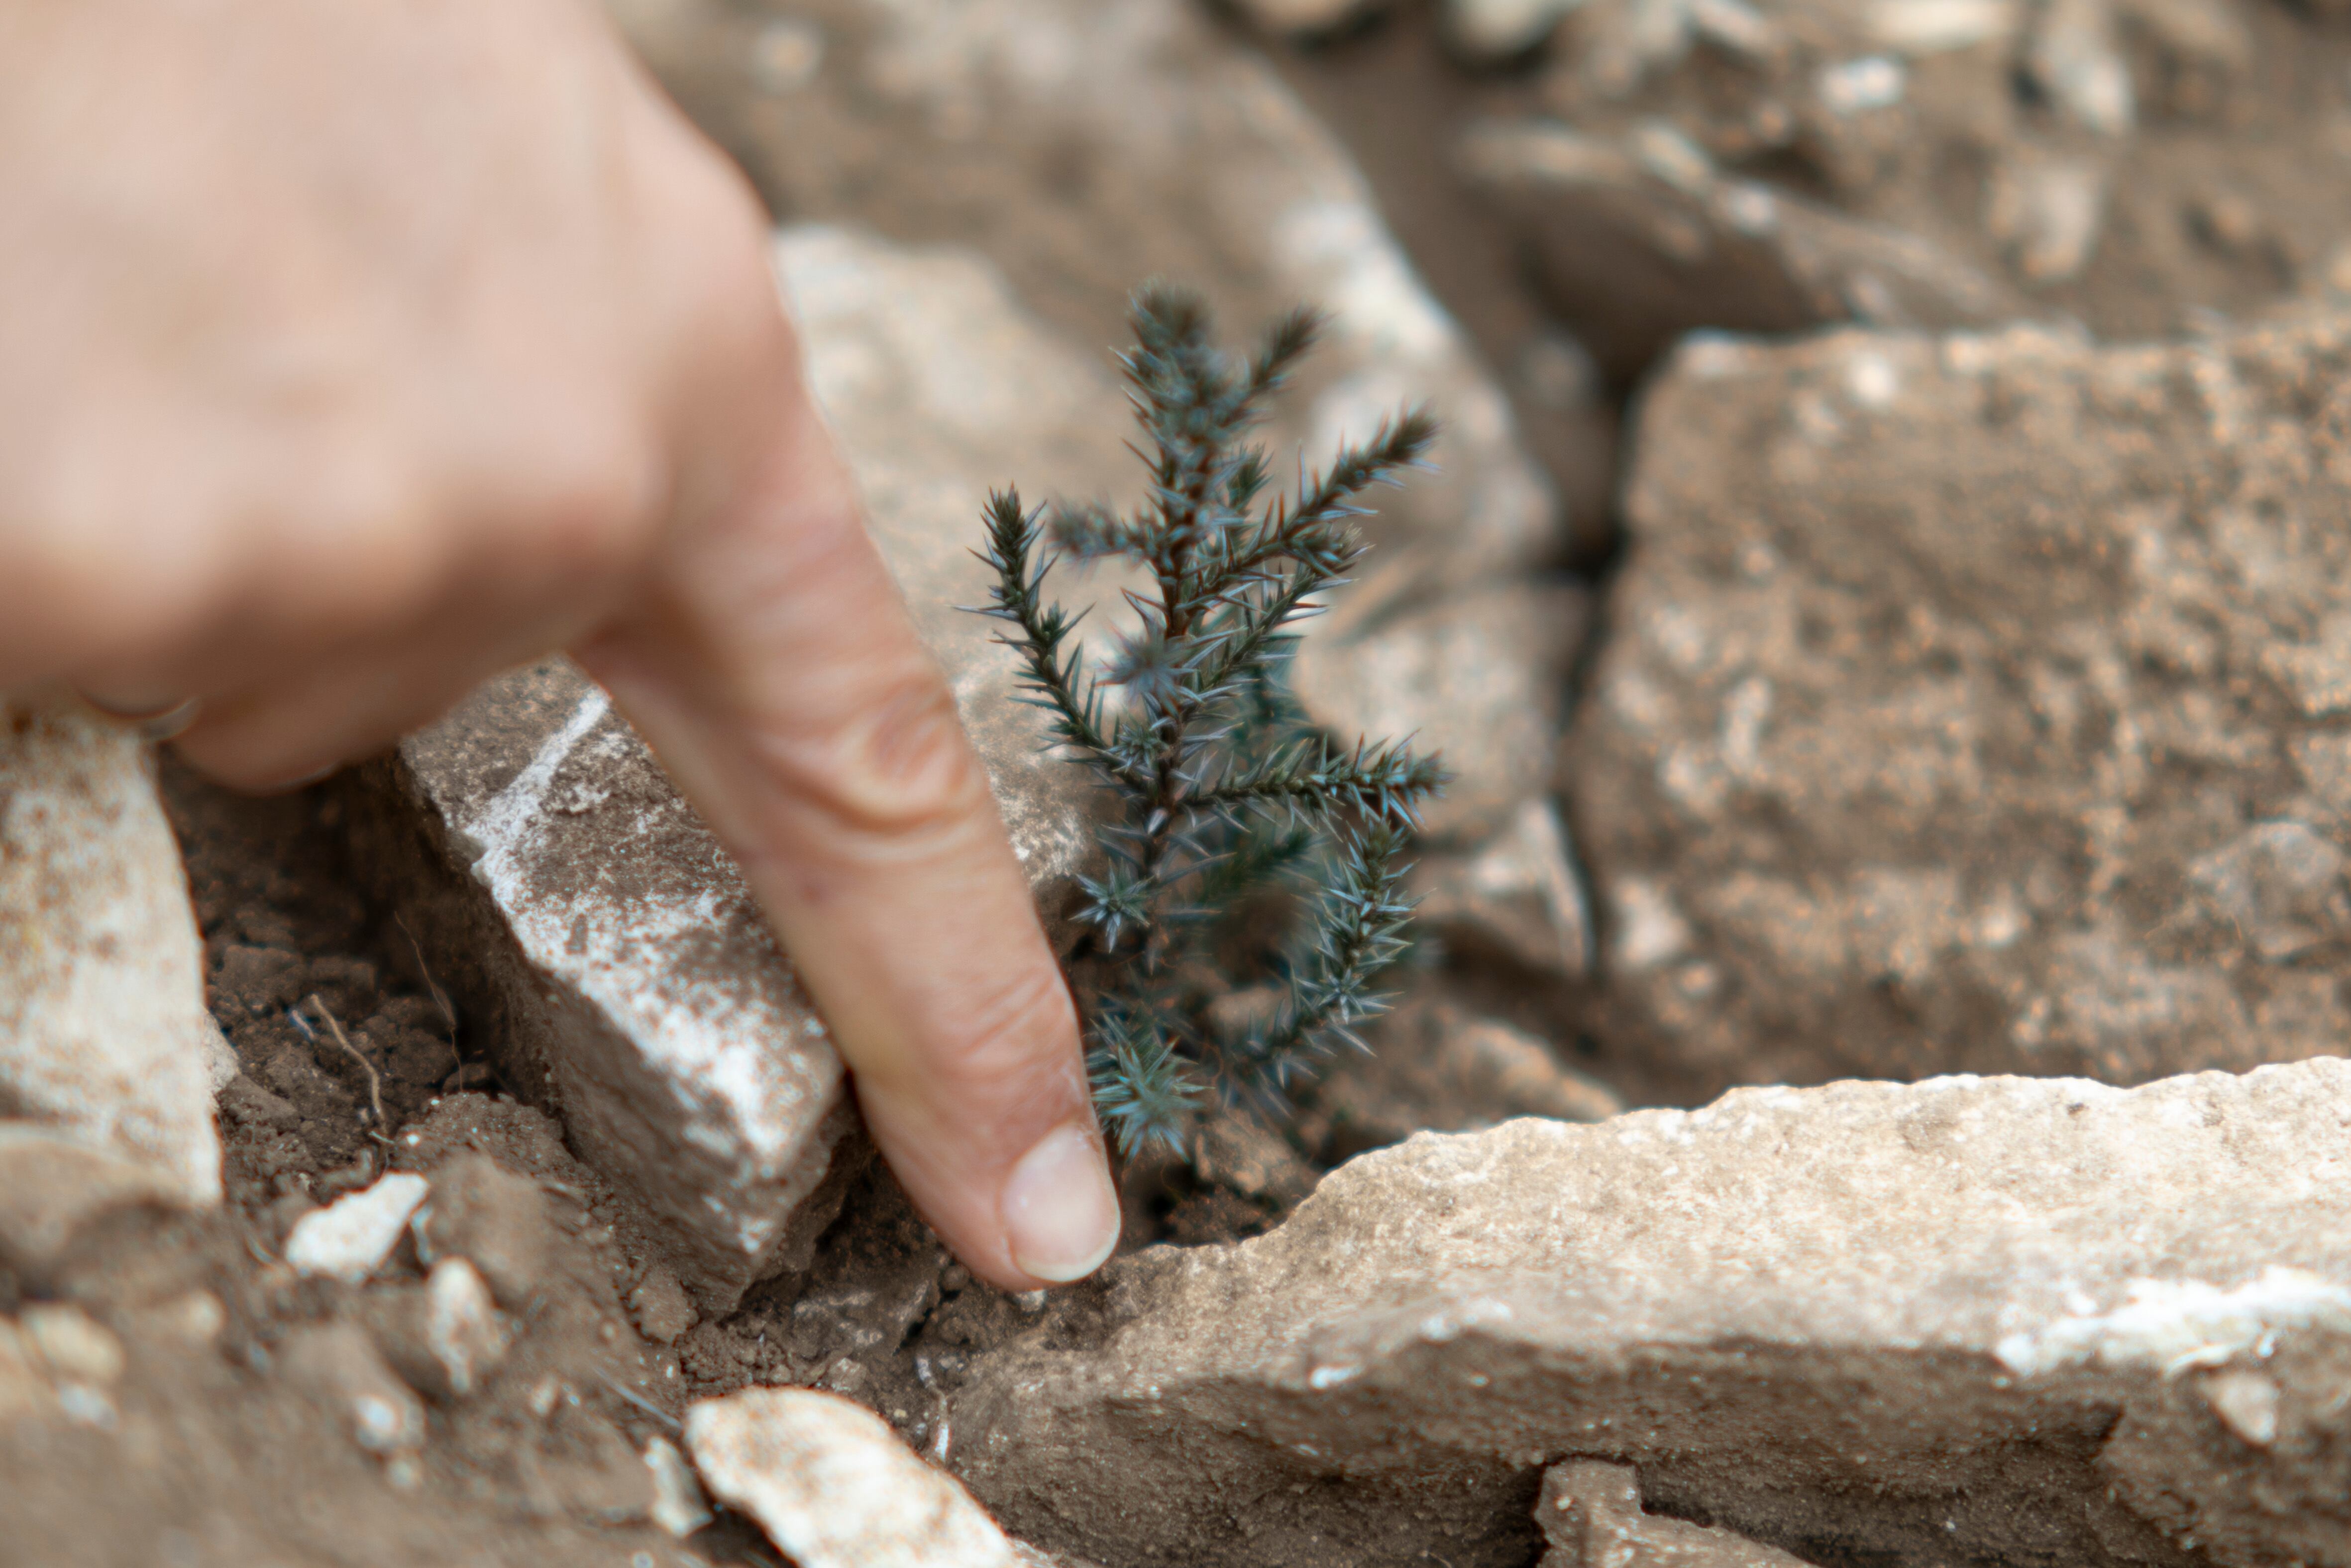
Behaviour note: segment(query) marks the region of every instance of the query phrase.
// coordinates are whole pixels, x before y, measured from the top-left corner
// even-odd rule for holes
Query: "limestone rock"
[[[1581,6],[1585,0],[1447,0],[1443,15],[1447,39],[1474,60],[1502,60],[1523,53],[1541,45],[1563,18]]]
[[[1416,749],[1437,755],[1454,777],[1443,795],[1423,808],[1423,828],[1431,839],[1479,841],[1509,825],[1523,804],[1542,793],[1552,770],[1570,657],[1581,643],[1590,603],[1584,590],[1564,584],[1512,582],[1487,585],[1374,619],[1358,601],[1302,643],[1290,665],[1292,687],[1312,717],[1346,745],[1360,737],[1411,737]],[[1369,569],[1375,578],[1387,568],[1383,562]]]
[[[953,1464],[979,1497],[1027,1539],[1126,1563],[1403,1564],[1440,1557],[1460,1568],[1529,1561],[1536,1478],[1562,1455],[1637,1468],[1651,1511],[1696,1518],[1799,1555],[1833,1541],[1840,1559],[2189,1563],[2350,1562],[2351,1520],[2321,1458],[2351,1437],[2351,1183],[2344,1179],[2351,1063],[2329,1058],[2235,1076],[2207,1072],[2125,1091],[2080,1080],[1973,1079],[1739,1091],[1701,1112],[1642,1111],[1590,1127],[1527,1119],[1472,1135],[1426,1135],[1340,1166],[1280,1230],[1232,1247],[1144,1252],[1112,1266],[1108,1321],[1063,1351],[1043,1335],[987,1360],[955,1403]],[[2280,1389],[2274,1447],[2238,1441],[2185,1373],[2262,1372]]]
[[[695,1472],[676,1447],[666,1438],[657,1436],[650,1439],[643,1456],[653,1490],[648,1515],[655,1524],[672,1535],[683,1539],[707,1525],[713,1517]]]
[[[1550,1548],[1537,1568],[1802,1568],[1802,1559],[1732,1534],[1643,1512],[1638,1473],[1631,1468],[1580,1459],[1556,1465],[1545,1473],[1535,1515]]]
[[[284,1249],[285,1260],[299,1275],[333,1277],[353,1284],[361,1283],[384,1263],[428,1194],[428,1182],[414,1174],[396,1173],[301,1217],[288,1232]]]
[[[857,226],[901,246],[970,245],[1030,313],[1099,374],[1106,346],[1121,342],[1130,290],[1157,276],[1203,289],[1231,334],[1251,333],[1300,302],[1328,308],[1333,329],[1265,433],[1281,472],[1298,446],[1311,464],[1401,403],[1426,403],[1445,424],[1433,472],[1381,498],[1371,528],[1386,577],[1361,584],[1357,598],[1424,597],[1548,560],[1567,536],[1550,486],[1521,444],[1507,400],[1460,330],[1420,283],[1342,143],[1305,109],[1259,54],[1230,37],[1195,6],[1161,0],[982,0],[949,7],[873,0],[810,0],[793,15],[831,39],[820,71],[802,91],[707,109],[736,117],[725,136],[797,220]],[[1030,395],[1060,407],[1064,389],[995,371],[957,353],[956,388],[985,408],[1018,410]],[[1086,464],[1107,465],[1109,500],[1137,495],[1142,471],[1118,447],[1125,413],[1113,402],[1087,430]],[[1096,468],[1015,470],[1006,463],[987,476],[1040,490],[1088,483]],[[960,500],[959,545],[981,497]],[[714,58],[730,47],[722,32],[704,40]],[[1022,441],[1017,417],[1003,435]]]
[[[125,1366],[124,1348],[113,1333],[75,1306],[57,1304],[28,1307],[18,1320],[23,1339],[39,1365],[54,1382],[103,1388],[119,1382]]]
[[[1582,980],[1593,967],[1594,935],[1585,896],[1557,806],[1547,799],[1523,801],[1502,830],[1472,854],[1423,853],[1415,869],[1414,892],[1420,900],[1416,917],[1422,929],[1442,934],[1449,947],[1467,953],[1494,954],[1535,975],[1563,981]]]
[[[800,1568],[1012,1568],[1018,1560],[1005,1535],[952,1477],[919,1458],[878,1416],[846,1399],[810,1390],[754,1388],[689,1408],[684,1437],[703,1481],[717,1499],[750,1516]]]
[[[2351,542],[2336,524],[2351,505],[2341,386],[2351,371],[2351,320],[2337,315],[2186,347],[2105,348],[2029,330],[1943,340],[1846,333],[1785,349],[1693,344],[1648,393],[1627,497],[1633,546],[1590,696],[1564,756],[1578,839],[1601,904],[1607,1011],[1595,1030],[1678,1096],[1731,1083],[1972,1071],[2088,1074],[2116,1082],[2340,1050],[2350,954],[2351,743],[2341,731],[2351,680]]]
[[[477,1270],[463,1258],[448,1258],[433,1266],[425,1286],[425,1339],[428,1349],[443,1372],[451,1396],[462,1399],[473,1394],[496,1368],[510,1345],[509,1331],[495,1306],[489,1290]]]
[[[156,791],[152,758],[134,727],[106,719],[64,695],[0,695],[0,1115],[24,1117],[71,1132],[94,1146],[153,1167],[183,1203],[209,1206],[221,1198],[220,1147],[213,1119],[210,1071],[218,1035],[204,1006],[203,956],[180,854]]]
[[[2079,316],[2106,340],[2169,338],[2188,306],[2252,319],[2296,290],[2351,234],[2342,203],[2310,203],[2304,193],[2342,182],[2331,140],[2335,87],[2286,88],[2304,62],[2336,47],[2306,11],[2197,0],[1585,0],[1554,39],[1541,93],[1545,119],[1510,127],[1500,195],[1561,310],[1625,381],[1682,329],[1784,331],[1817,321],[1931,326]],[[1964,197],[1949,178],[1960,163],[1973,171]],[[1539,0],[1490,0],[1497,10],[1532,8]]]
[[[427,960],[485,1039],[497,1042],[501,1073],[536,1101],[559,1112],[578,1155],[650,1212],[684,1281],[718,1306],[810,1245],[823,1219],[808,1210],[853,1118],[838,1055],[737,870],[609,699],[567,662],[555,661],[498,677],[369,775],[355,814],[359,853],[423,941]]]
[[[60,1259],[82,1227],[106,1214],[121,1208],[175,1204],[184,1196],[182,1185],[156,1166],[95,1147],[70,1130],[21,1122],[0,1122],[0,1265],[37,1276]]]
[[[1774,335],[1849,319],[1890,327],[1950,328],[1995,324],[2046,313],[1999,278],[1911,234],[1856,218],[1806,196],[1723,172],[1701,147],[1668,125],[1649,120],[1614,138],[1541,119],[1474,127],[1459,154],[1465,172],[1510,214],[1533,248],[1546,291],[1606,367],[1621,378],[1635,372],[1684,334],[1701,329]]]

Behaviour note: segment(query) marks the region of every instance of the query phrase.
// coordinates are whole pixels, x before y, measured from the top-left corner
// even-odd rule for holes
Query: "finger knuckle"
[[[892,685],[857,714],[795,757],[790,769],[797,791],[841,827],[867,841],[924,841],[956,830],[974,820],[987,800],[984,775],[962,728],[952,695],[937,674],[926,671]]]

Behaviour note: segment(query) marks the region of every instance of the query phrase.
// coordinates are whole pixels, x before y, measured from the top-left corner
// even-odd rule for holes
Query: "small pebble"
[[[496,1308],[488,1287],[473,1265],[462,1258],[444,1259],[434,1266],[426,1284],[426,1343],[446,1375],[450,1393],[460,1399],[472,1395],[503,1358],[508,1346],[508,1333]]]
[[[695,1405],[686,1415],[685,1437],[696,1469],[711,1494],[752,1518],[800,1568],[859,1568],[880,1563],[921,1563],[944,1568],[1011,1568],[1018,1559],[1003,1532],[954,1478],[916,1456],[878,1415],[849,1400],[802,1389],[756,1388]]]
[[[670,1345],[695,1324],[698,1315],[692,1301],[673,1273],[657,1265],[649,1270],[629,1297],[629,1306],[641,1332],[651,1341]]]
[[[37,1358],[57,1382],[104,1386],[119,1381],[124,1367],[124,1350],[114,1333],[75,1307],[46,1304],[26,1309],[21,1316],[22,1330]]]
[[[401,1173],[387,1176],[369,1187],[301,1218],[288,1234],[285,1248],[285,1260],[303,1276],[325,1276],[361,1284],[389,1257],[409,1220],[427,1196],[429,1186],[423,1176]]]
[[[665,1437],[656,1436],[648,1442],[643,1458],[652,1477],[654,1498],[649,1513],[654,1523],[673,1536],[683,1539],[710,1523],[713,1516],[696,1477],[678,1448]]]

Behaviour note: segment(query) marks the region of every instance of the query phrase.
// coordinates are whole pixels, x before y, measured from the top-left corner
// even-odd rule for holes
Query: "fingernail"
[[[1002,1211],[1015,1263],[1032,1277],[1057,1284],[1083,1279],[1100,1268],[1114,1249],[1121,1229],[1120,1204],[1099,1139],[1082,1125],[1067,1124],[1041,1139],[1018,1162],[1003,1192]]]

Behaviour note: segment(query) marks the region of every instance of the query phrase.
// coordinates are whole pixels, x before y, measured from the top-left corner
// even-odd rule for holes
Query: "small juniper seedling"
[[[985,559],[997,575],[987,613],[1009,625],[999,640],[1024,658],[1023,700],[1048,711],[1058,745],[1087,765],[1116,800],[1102,827],[1105,869],[1083,882],[1085,944],[1074,967],[1087,1019],[1088,1065],[1098,1109],[1126,1153],[1155,1142],[1180,1153],[1188,1125],[1210,1101],[1280,1113],[1296,1082],[1343,1045],[1363,1048],[1354,1027],[1385,1006],[1373,981],[1402,952],[1410,912],[1401,859],[1417,805],[1442,786],[1442,769],[1395,741],[1337,746],[1311,727],[1283,683],[1297,625],[1364,557],[1359,497],[1424,461],[1436,430],[1426,413],[1402,413],[1288,495],[1270,497],[1267,454],[1244,438],[1317,335],[1321,319],[1302,309],[1280,321],[1252,359],[1231,359],[1212,343],[1207,312],[1195,297],[1158,287],[1139,294],[1131,316],[1136,345],[1122,356],[1149,470],[1148,495],[1131,516],[1096,507],[1029,509],[1011,489],[990,497]],[[1077,621],[1043,595],[1046,578],[1063,558],[1082,563],[1122,557],[1141,564],[1154,587],[1124,595],[1138,622],[1096,671],[1072,635]]]

